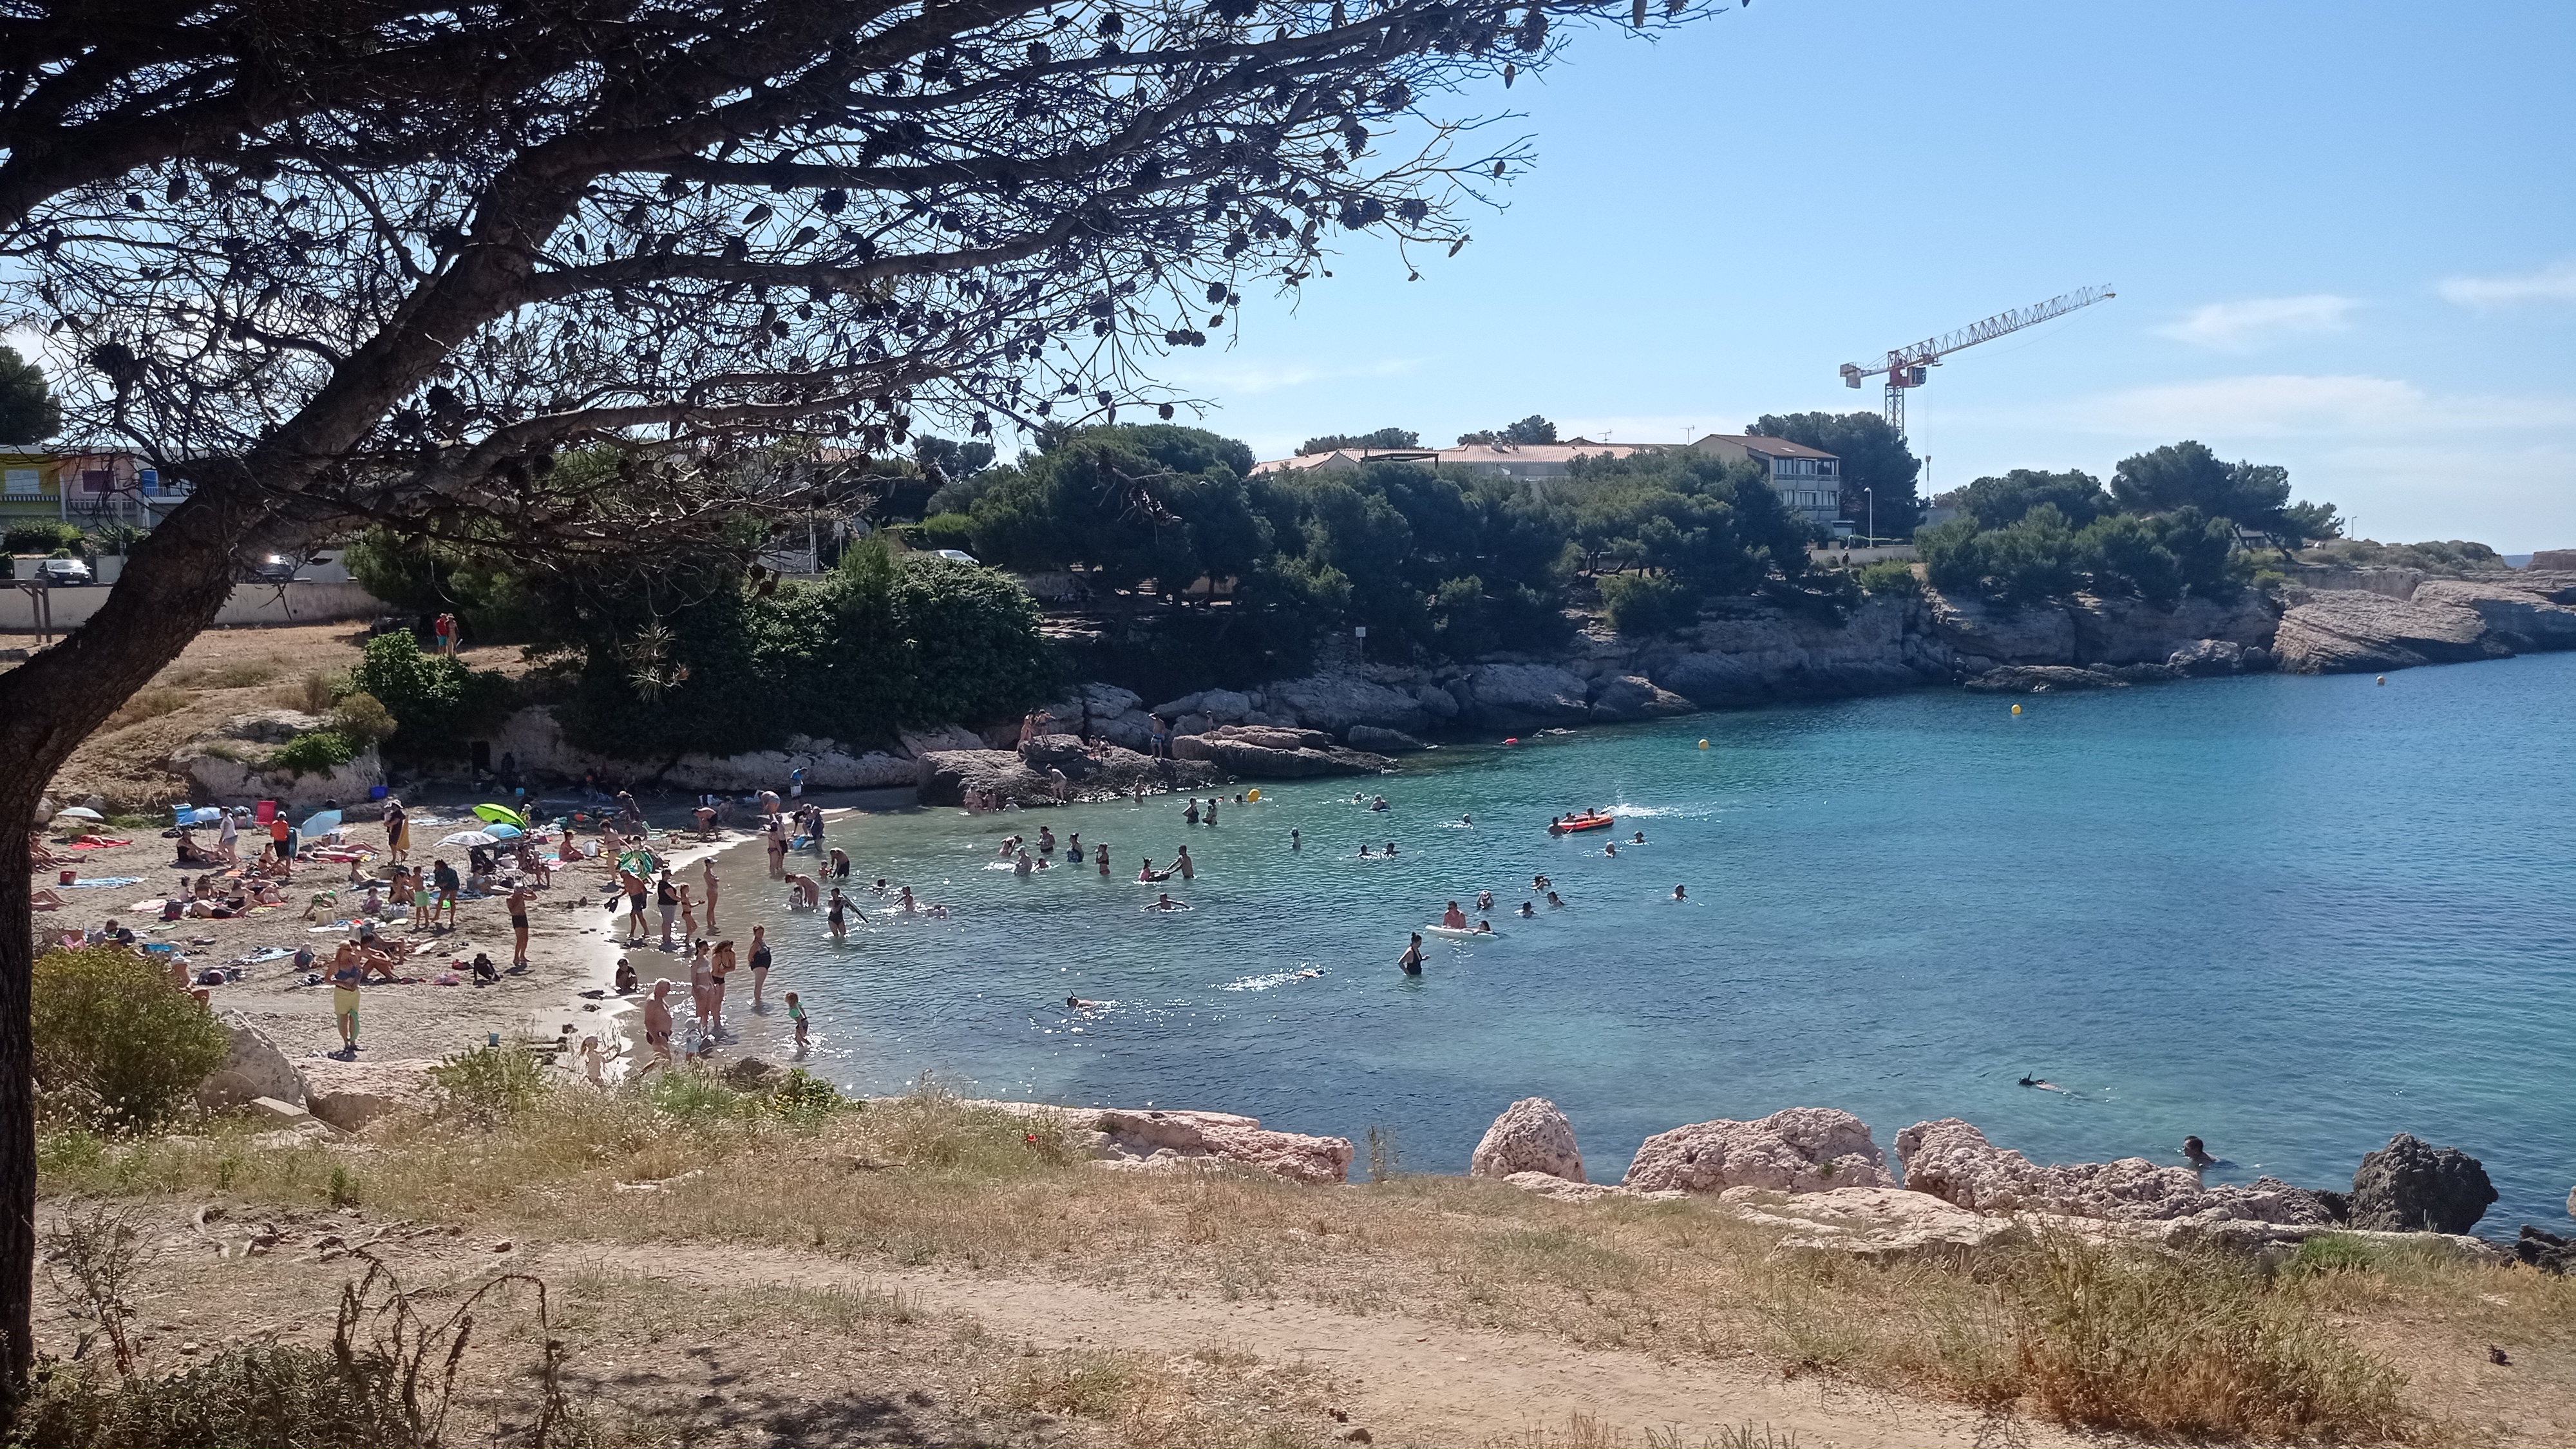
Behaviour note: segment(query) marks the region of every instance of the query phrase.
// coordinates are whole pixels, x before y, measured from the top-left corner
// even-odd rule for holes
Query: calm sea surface
[[[764,919],[779,940],[774,990],[798,989],[817,1022],[812,1064],[844,1084],[882,1093],[929,1075],[960,1092],[1085,1104],[1189,1106],[1256,1114],[1272,1127],[1351,1136],[1391,1128],[1408,1167],[1461,1171],[1485,1124],[1514,1097],[1551,1096],[1571,1115],[1595,1179],[1614,1180],[1644,1136],[1685,1122],[1831,1104],[1862,1116],[1885,1146],[1909,1122],[1956,1114],[2042,1162],[2142,1155],[2168,1162],[2195,1132],[2244,1179],[2262,1172],[2341,1187],[2362,1155],[2402,1129],[2482,1157],[2503,1196],[2483,1227],[2558,1223],[2576,1170],[2576,829],[2576,653],[2370,676],[2223,680],[2012,701],[1945,690],[1580,731],[1507,748],[1449,746],[1378,780],[1271,784],[1212,828],[1184,826],[1180,798],[969,818],[950,809],[867,816],[835,827],[863,882],[881,875],[955,909],[953,920],[874,918],[835,949],[820,920],[773,906],[755,854],[727,858],[728,935]],[[1024,880],[997,865],[999,838],[1045,825],[1111,846],[1113,877],[1061,867]],[[1407,933],[1489,888],[1498,941],[1431,941],[1422,977],[1395,970]],[[1139,854],[1164,862],[1185,842],[1199,865],[1185,915],[1144,914]],[[1550,839],[1548,816],[1597,802],[1619,814],[1617,858],[1596,835]],[[739,1011],[735,1026],[748,1049],[784,1056],[784,1016]],[[1567,906],[1512,918],[1537,871],[1550,875]],[[1357,785],[1391,802],[1382,814],[1352,803]],[[2068,1088],[2063,1094],[2017,1087],[2025,1071]],[[1089,1017],[1065,1009],[1067,994],[1105,1004]]]

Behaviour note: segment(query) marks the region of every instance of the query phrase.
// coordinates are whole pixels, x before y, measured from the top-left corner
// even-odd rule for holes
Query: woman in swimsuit
[[[762,1003],[762,996],[766,977],[772,965],[771,949],[765,940],[765,927],[755,925],[752,938],[749,964],[754,985],[754,1006],[756,1010]]]
[[[1399,958],[1398,964],[1403,974],[1417,976],[1422,974],[1423,955],[1422,950],[1422,939],[1419,933],[1412,933],[1408,947]]]
[[[836,944],[845,943],[845,908],[849,905],[841,890],[836,886],[829,897],[827,923]]]
[[[514,967],[528,966],[527,954],[530,931],[530,922],[527,913],[529,893],[525,885],[514,889],[508,898],[509,919],[515,935]]]

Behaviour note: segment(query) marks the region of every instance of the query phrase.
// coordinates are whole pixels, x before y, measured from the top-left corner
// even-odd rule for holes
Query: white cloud
[[[2278,337],[2345,330],[2349,315],[2361,304],[2354,299],[2327,293],[2206,304],[2191,310],[2183,318],[2153,329],[2160,335],[2200,347],[2233,352],[2248,352]]]
[[[2456,276],[2442,280],[2436,288],[2444,298],[2456,304],[2478,310],[2494,310],[2535,303],[2576,303],[2576,258],[2571,258],[2533,272],[2485,277]]]

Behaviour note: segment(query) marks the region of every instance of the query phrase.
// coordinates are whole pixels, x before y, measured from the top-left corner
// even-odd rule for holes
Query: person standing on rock
[[[1421,976],[1424,961],[1421,936],[1418,932],[1411,934],[1409,945],[1399,958],[1398,965],[1403,974],[1410,976]]]

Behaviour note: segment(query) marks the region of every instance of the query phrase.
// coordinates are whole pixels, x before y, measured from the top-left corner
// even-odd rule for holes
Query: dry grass
[[[555,1092],[514,1123],[488,1133],[433,1122],[389,1131],[357,1160],[318,1146],[266,1152],[231,1134],[112,1148],[71,1138],[47,1143],[45,1190],[192,1197],[213,1190],[288,1206],[351,1198],[373,1213],[526,1228],[603,1244],[763,1244],[909,1268],[946,1264],[1068,1278],[1141,1293],[1308,1300],[1346,1313],[1396,1312],[1679,1358],[1761,1354],[1785,1369],[2167,1440],[2414,1442],[2444,1436],[2462,1416],[2416,1403],[2382,1344],[2353,1325],[2417,1314],[2453,1338],[2491,1338],[2549,1363],[2576,1362],[2576,1287],[2531,1273],[2412,1254],[2298,1262],[2276,1273],[2239,1261],[2026,1237],[1949,1260],[1876,1265],[1829,1254],[1775,1252],[1776,1234],[1694,1202],[1555,1203],[1481,1180],[1401,1176],[1363,1187],[1318,1190],[1251,1173],[1133,1174],[1091,1170],[1052,1132],[1013,1115],[930,1096],[875,1103],[810,1131],[711,1111],[678,1116],[635,1094]],[[1001,1398],[1018,1408],[1080,1415],[1116,1396],[1121,1439],[1220,1442],[1268,1432],[1258,1414],[1200,1421],[1170,1407],[1169,1366],[1113,1357],[1028,1364]],[[904,1307],[860,1298],[812,1304],[850,1322],[900,1322]],[[617,1194],[613,1183],[670,1180],[660,1192]]]
[[[100,726],[101,733],[112,732],[178,712],[195,701],[196,695],[187,688],[169,685],[152,685],[136,692]]]
[[[238,689],[255,687],[273,682],[287,671],[287,662],[272,655],[239,657],[198,664],[181,664],[164,671],[163,682],[178,686],[209,689]]]
[[[296,678],[280,685],[269,693],[269,701],[276,706],[312,714],[326,714],[332,709],[346,683],[346,672],[328,673],[318,670],[307,670]]]

